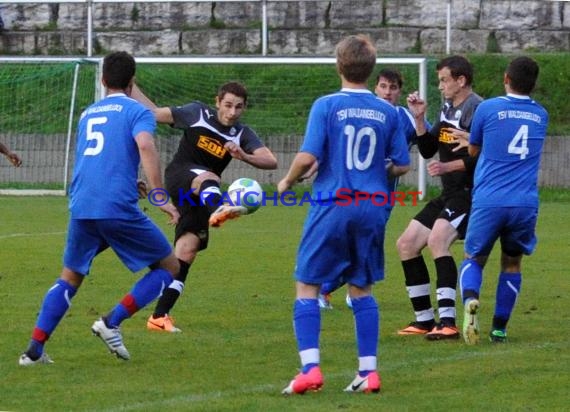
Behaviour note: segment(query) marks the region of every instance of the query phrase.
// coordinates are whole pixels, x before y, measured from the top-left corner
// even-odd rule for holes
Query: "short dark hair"
[[[473,68],[471,64],[465,57],[457,55],[453,55],[455,56],[450,56],[443,59],[438,62],[436,68],[437,72],[446,67],[450,70],[451,76],[455,79],[461,76],[465,77],[467,86],[471,86],[473,81]]]
[[[110,54],[105,57],[103,63],[103,78],[108,88],[117,89],[126,89],[134,76],[136,71],[136,65],[134,57],[128,53],[123,51],[119,51]]]
[[[403,79],[401,74],[398,70],[386,68],[387,69],[382,69],[378,74],[376,78],[376,83],[377,85],[381,77],[388,79],[390,82],[397,83],[400,90],[403,86]]]
[[[506,74],[510,81],[509,85],[513,91],[526,95],[530,95],[535,86],[539,71],[539,66],[532,58],[523,56],[513,59],[507,67]]]
[[[244,103],[247,103],[248,93],[246,88],[243,84],[236,81],[231,81],[226,83],[219,87],[217,95],[218,99],[222,100],[227,93],[230,93],[236,96],[244,98]]]

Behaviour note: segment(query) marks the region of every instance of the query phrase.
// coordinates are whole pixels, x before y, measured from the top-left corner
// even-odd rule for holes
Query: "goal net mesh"
[[[95,91],[96,65],[78,61],[61,62],[57,61],[30,61],[23,59],[19,61],[0,61],[0,140],[21,157],[23,162],[21,167],[15,168],[4,157],[0,157],[0,189],[14,189],[63,190],[66,177],[66,160],[69,149],[72,153],[73,139],[69,132],[74,129],[81,110],[94,101]]]
[[[137,58],[137,83],[149,98],[159,106],[182,105],[197,99],[214,107],[216,94],[220,85],[231,80],[245,83],[249,93],[247,109],[241,120],[254,129],[265,143],[278,157],[279,169],[274,171],[258,170],[242,162],[234,161],[223,175],[223,182],[228,183],[239,177],[250,177],[267,184],[274,184],[283,176],[300,146],[310,108],[315,98],[339,90],[340,84],[333,59],[237,59],[228,58],[218,59],[213,63],[190,58]],[[37,189],[64,190],[68,188],[74,162],[75,128],[81,111],[100,97],[99,58],[65,61],[32,61],[14,58],[3,61],[0,57],[0,140],[21,156],[23,163],[20,168],[15,168],[4,158],[0,156],[0,190],[5,194],[7,189]],[[400,58],[385,62],[380,59],[368,86],[373,90],[376,74],[383,67],[397,68],[404,76],[403,102],[407,93],[418,90],[422,73],[416,59]],[[158,127],[157,140],[163,167],[169,162],[177,148],[182,132],[163,125]],[[418,182],[418,156],[413,156],[413,171],[401,180],[415,186]],[[437,95],[430,103],[430,108],[439,108],[439,101]]]
[[[263,183],[277,183],[284,174],[301,144],[310,107],[316,98],[339,90],[340,84],[335,64],[321,62],[298,64],[287,63],[223,64],[202,64],[192,63],[164,64],[158,59],[154,62],[137,63],[137,83],[146,95],[158,106],[169,106],[182,105],[197,99],[214,107],[218,87],[227,81],[238,81],[244,83],[248,90],[248,105],[241,121],[254,129],[265,143],[278,157],[279,168],[274,171],[258,170],[242,162],[232,161],[222,177],[226,184],[240,177],[251,177]],[[373,91],[377,72],[386,67],[394,68],[401,72],[405,82],[401,104],[405,105],[405,95],[419,88],[420,66],[409,59],[402,58],[399,63],[378,63],[368,86]],[[167,126],[159,126],[158,145],[164,162],[171,160],[182,133]],[[401,181],[417,186],[417,156],[413,156],[415,173]],[[434,106],[439,109],[439,100]]]

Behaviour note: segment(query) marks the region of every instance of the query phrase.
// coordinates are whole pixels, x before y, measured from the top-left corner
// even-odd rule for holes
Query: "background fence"
[[[66,136],[62,134],[49,136],[40,136],[44,144],[43,149],[31,150],[39,136],[30,135],[8,136],[0,134],[0,139],[16,149],[25,160],[24,165],[17,169],[13,167],[4,159],[0,159],[0,183],[18,181],[29,182],[46,181],[61,182],[61,168],[65,146]],[[233,161],[223,175],[224,182],[228,183],[239,177],[251,177],[263,183],[277,183],[286,172],[302,140],[302,136],[291,136],[279,138],[272,138],[269,145],[278,158],[279,166],[277,170],[269,171],[259,170],[239,161]],[[570,139],[562,137],[548,137],[546,141],[539,178],[539,185],[546,187],[570,188]],[[168,138],[161,138],[157,140],[163,165],[171,160],[178,145],[179,138],[173,136]],[[417,186],[418,180],[418,160],[417,151],[414,147],[412,154],[413,167],[411,171],[401,179],[402,183]],[[439,178],[431,178],[427,176],[427,186],[439,186]],[[47,155],[53,162],[44,162]]]

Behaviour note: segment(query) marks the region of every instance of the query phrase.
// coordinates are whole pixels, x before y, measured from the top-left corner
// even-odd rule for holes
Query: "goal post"
[[[95,85],[98,76],[95,61],[73,58],[0,57],[0,140],[22,158],[22,166],[16,169],[8,162],[0,158],[0,194],[11,195],[65,195],[73,159],[72,152],[74,145],[74,132],[79,112],[94,100]]]
[[[279,169],[275,171],[258,170],[242,162],[232,162],[224,175],[224,182],[230,182],[241,176],[248,176],[262,183],[275,184],[284,174],[301,144],[310,107],[315,99],[340,89],[334,58],[286,57],[141,57],[137,60],[137,83],[149,98],[159,106],[175,106],[198,100],[214,106],[218,86],[232,80],[243,82],[249,90],[248,107],[241,120],[253,128],[278,157]],[[30,190],[40,190],[39,194],[66,194],[74,162],[75,130],[81,110],[103,96],[100,82],[102,58],[12,58],[0,58],[0,139],[23,158],[22,167],[15,168],[0,158],[0,194],[30,194]],[[385,67],[395,68],[402,72],[405,82],[403,95],[417,89],[423,98],[427,98],[427,58],[377,58],[377,66],[368,86],[373,89],[376,72]],[[157,131],[157,144],[164,167],[171,159],[177,148],[181,132],[161,124]],[[412,172],[400,179],[404,184],[417,185],[419,191],[425,193],[426,182],[424,160],[418,156],[413,159]]]

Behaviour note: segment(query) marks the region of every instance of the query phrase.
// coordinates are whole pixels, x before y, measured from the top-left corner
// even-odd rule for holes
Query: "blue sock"
[[[320,293],[324,295],[330,294],[331,293],[335,291],[344,285],[346,283],[341,279],[339,279],[332,282],[327,282],[322,284],[321,286]]]
[[[379,339],[379,308],[374,296],[365,296],[358,298],[353,298],[352,300],[356,334],[358,349],[358,354],[359,358],[372,356],[376,358]]]
[[[159,296],[166,287],[172,282],[173,278],[169,271],[162,269],[154,269],[149,272],[138,281],[130,292],[113,309],[106,317],[105,321],[108,327],[117,327],[126,319],[130,317],[139,310],[143,308]]]
[[[320,365],[317,363],[309,363],[305,365],[303,365],[302,369],[302,373],[305,374],[306,374],[314,367]]]
[[[463,302],[465,304],[467,300],[474,299],[474,298],[478,299],[480,295],[480,291],[482,283],[482,277],[483,275],[481,266],[473,259],[465,259],[462,263],[460,269],[460,284]]]
[[[71,305],[71,299],[75,296],[77,289],[62,279],[58,279],[53,286],[49,289],[44,298],[27,352],[33,357],[39,357],[43,352],[43,346],[55,329]]]
[[[516,303],[517,298],[521,288],[522,278],[521,273],[512,273],[500,272],[496,293],[495,317],[504,320],[506,324],[510,317]]]
[[[319,341],[321,317],[317,299],[297,299],[294,304],[293,314],[295,334],[299,352],[309,349],[319,349]],[[302,372],[306,373],[311,367],[318,365],[314,363],[310,363],[305,365]]]

